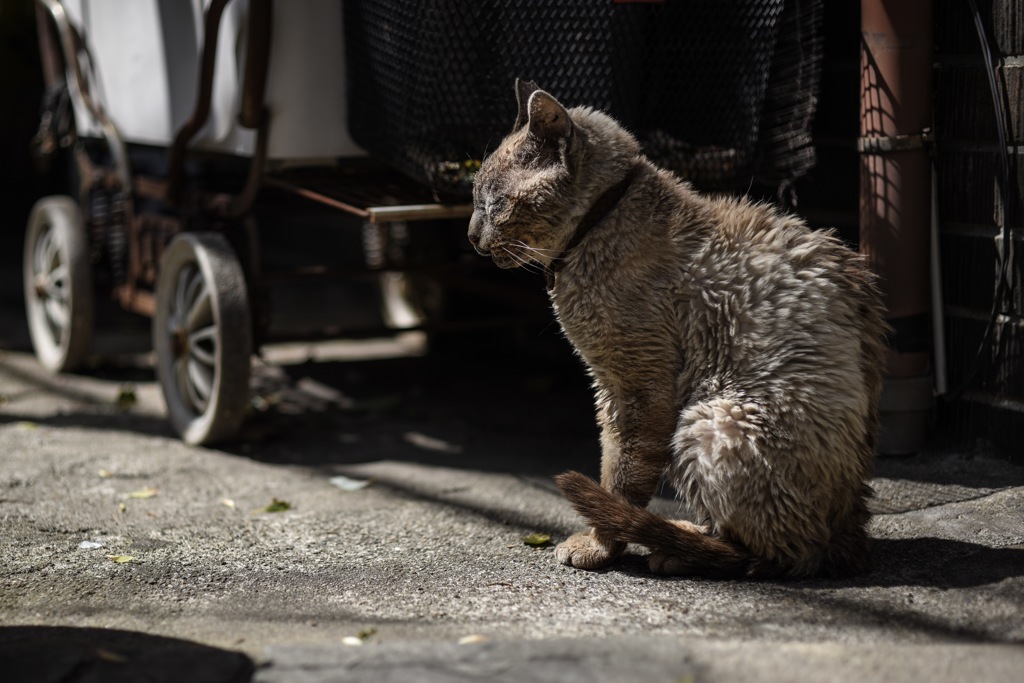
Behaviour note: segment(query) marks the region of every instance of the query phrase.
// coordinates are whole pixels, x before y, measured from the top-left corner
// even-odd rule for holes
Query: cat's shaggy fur
[[[571,504],[594,528],[572,536],[555,549],[559,561],[588,570],[609,565],[630,541],[650,547],[650,568],[660,573],[726,576],[802,576],[863,571],[868,557],[866,497],[875,451],[885,332],[882,302],[863,260],[830,232],[812,231],[799,219],[743,199],[705,197],[641,155],[638,142],[609,116],[588,108],[567,109],[531,83],[517,82],[520,111],[514,130],[483,163],[476,178],[469,236],[478,251],[505,268],[533,264],[556,272],[549,294],[564,331],[593,374],[602,450],[601,486],[579,473],[562,474],[557,481]],[[678,491],[700,524],[662,519],[644,509],[665,475]],[[582,220],[593,227],[573,238]],[[620,186],[609,208],[609,189]]]

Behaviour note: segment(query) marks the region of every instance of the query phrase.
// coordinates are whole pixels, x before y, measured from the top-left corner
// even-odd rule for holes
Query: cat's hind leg
[[[691,558],[687,558],[671,552],[662,550],[654,550],[648,557],[649,568],[654,573],[664,575],[684,575],[696,573]],[[667,520],[672,524],[684,530],[692,533],[707,534],[707,527],[694,524],[686,520]]]
[[[698,518],[710,520],[712,532],[703,545],[715,554],[738,552],[748,556],[747,576],[803,576],[815,573],[830,532],[826,520],[830,507],[828,473],[817,458],[792,437],[799,428],[781,416],[771,401],[753,399],[748,391],[746,397],[718,395],[683,409],[673,443],[674,457],[667,476]],[[651,559],[651,569],[665,573],[696,573],[708,575],[717,568],[683,552],[676,558],[660,555]]]
[[[669,520],[669,522],[690,534],[698,534],[705,537],[703,545],[712,548],[717,548],[717,552],[709,554],[705,552],[680,554],[677,550],[654,549],[648,557],[649,570],[653,573],[668,576],[689,576],[698,575],[712,577],[717,576],[715,558],[744,554],[741,548],[731,546],[728,542],[708,536],[708,528],[685,520]],[[720,575],[732,577],[736,573],[731,562]]]

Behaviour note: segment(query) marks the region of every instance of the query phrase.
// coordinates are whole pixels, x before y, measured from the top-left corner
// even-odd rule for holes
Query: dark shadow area
[[[28,371],[10,364],[4,364],[3,373],[25,384],[56,395],[64,399],[92,407],[101,407],[105,405],[93,393],[81,390],[69,385],[63,378],[72,375],[68,374],[60,375],[50,374],[39,365],[36,370]],[[140,368],[124,368],[123,370],[107,369],[98,374],[86,373],[75,373],[84,376],[91,376],[106,380],[127,383],[138,381],[151,381],[153,377],[153,372]]]
[[[0,265],[0,322],[0,350],[27,352],[32,352],[31,342],[25,319],[25,315],[21,284],[19,279],[20,271],[15,273],[13,268],[6,268]]]
[[[36,198],[44,192],[44,180],[34,170],[30,144],[39,127],[40,105],[44,91],[34,16],[35,8],[33,2],[5,2],[0,17],[0,100],[5,103],[0,109],[0,159],[4,160],[0,167],[0,204],[4,212],[4,224],[0,232],[0,266],[16,265],[19,276],[24,233],[29,211]],[[9,280],[0,272],[0,305],[9,299],[20,300],[20,279]],[[0,329],[0,341],[5,335],[4,330]]]
[[[95,326],[91,345],[93,365],[82,372],[102,376],[107,372],[120,370],[124,368],[123,358],[131,354],[143,354],[151,349],[151,324],[149,319],[117,308],[112,301],[100,299],[95,302]],[[34,352],[28,329],[21,277],[20,261],[13,265],[5,265],[0,261],[0,350],[16,351],[30,353]]]
[[[128,413],[111,411],[102,413],[90,413],[80,412],[60,414],[43,418],[33,415],[20,415],[16,413],[0,414],[0,424],[29,423],[53,427],[69,427],[86,429],[105,430],[113,429],[151,436],[175,437],[172,427],[165,419]]]
[[[872,570],[864,575],[840,581],[819,581],[801,582],[808,587],[832,588],[845,586],[854,587],[884,587],[915,586],[945,589],[977,587],[997,583],[1006,579],[1024,576],[1024,547],[1012,547],[994,548],[970,542],[927,537],[910,539],[876,539],[872,540],[873,562]],[[1024,604],[1024,594],[1020,599]]]
[[[905,480],[943,485],[952,485],[973,488],[995,488],[1024,485],[1024,467],[996,456],[986,450],[956,449],[946,444],[936,444],[933,449],[908,457],[881,457],[876,461],[875,476],[899,480]]]
[[[292,365],[255,364],[251,384],[252,407],[238,437],[215,448],[259,461],[319,468],[387,458],[448,467],[551,474],[572,466],[596,474],[599,450],[592,395],[586,373],[554,326],[543,329],[493,330],[443,337],[425,357],[353,361],[308,362]],[[154,371],[126,356],[110,358],[77,375],[52,375],[41,369],[5,363],[2,371],[32,392],[45,392],[82,406],[66,413],[41,418],[17,412],[18,395],[5,391],[8,404],[2,422],[30,421],[51,426],[122,430],[174,438],[174,430],[165,418],[117,408],[110,397],[98,395],[81,382],[67,381],[75,376],[128,386],[154,381]],[[24,324],[21,313],[0,311],[7,332]],[[552,452],[566,455],[565,459],[551,457]]]
[[[251,680],[255,669],[255,663],[244,654],[203,645],[189,641],[120,630],[88,628],[29,626],[0,627],[0,671],[4,680],[37,683],[225,683],[244,683]]]
[[[591,389],[583,368],[553,330],[541,338],[527,340],[503,339],[500,333],[467,336],[426,357],[345,363],[311,363],[280,367],[254,381],[255,408],[245,423],[239,440],[222,448],[226,451],[268,463],[291,464],[315,468],[385,459],[449,467],[531,474],[551,474],[574,466],[596,474],[600,456]]]
[[[557,543],[583,528],[582,522],[568,525],[553,524],[550,515],[543,512],[514,511],[502,506],[501,498],[495,498],[490,504],[472,503],[451,499],[440,495],[419,491],[409,485],[407,480],[375,476],[373,482],[375,487],[386,489],[397,497],[456,510],[460,515],[477,517],[498,525],[517,527],[524,533],[532,533],[539,528],[552,536],[552,543]],[[523,481],[534,489],[538,499],[547,496],[562,497],[551,477],[530,477],[520,475]],[[628,553],[619,562],[642,562],[646,569],[646,557]],[[622,568],[617,564],[605,571],[611,571]],[[448,493],[458,493],[457,489]]]
[[[873,565],[870,571],[862,575],[844,579],[815,578],[800,580],[766,580],[759,583],[795,588],[819,589],[917,587],[948,589],[972,588],[998,583],[1007,579],[1024,576],[1024,546],[994,548],[968,542],[927,537],[911,539],[876,539],[872,541]],[[648,571],[645,556],[627,553],[610,570],[645,576],[657,576]],[[668,580],[692,580],[699,577],[664,577]],[[1020,601],[1024,608],[1024,595],[1020,595]]]

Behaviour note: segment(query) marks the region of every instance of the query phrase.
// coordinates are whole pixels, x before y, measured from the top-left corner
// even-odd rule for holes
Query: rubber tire
[[[43,366],[54,372],[66,372],[80,369],[85,363],[91,348],[94,329],[94,296],[89,245],[82,213],[76,202],[68,196],[55,195],[42,198],[32,207],[27,226],[23,259],[23,281],[28,327],[36,357]],[[40,273],[37,250],[49,234],[57,249],[51,258],[59,259],[58,263],[67,267],[62,290],[66,301],[65,312],[66,324],[60,332],[55,330],[44,299],[37,290]]]
[[[156,302],[152,328],[157,371],[170,421],[184,442],[193,445],[208,445],[234,437],[242,423],[249,403],[249,383],[253,342],[251,318],[245,278],[240,264],[227,240],[220,233],[182,233],[172,240],[162,255],[156,291]],[[182,326],[178,321],[179,309],[206,312],[204,307],[186,302],[187,288],[179,285],[194,283],[197,276],[201,278],[209,297],[209,314],[202,327],[194,321],[189,325],[192,338],[199,330],[207,344],[199,354],[197,343],[180,344]],[[212,369],[207,401],[196,400],[197,383],[191,371],[199,373],[201,367]],[[201,301],[201,290],[192,302]]]

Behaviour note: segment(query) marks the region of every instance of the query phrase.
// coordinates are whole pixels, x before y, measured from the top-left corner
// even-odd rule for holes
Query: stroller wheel
[[[80,368],[84,363],[90,350],[94,324],[94,298],[88,241],[81,211],[75,201],[67,196],[48,196],[39,200],[32,209],[27,228],[23,264],[24,287],[28,325],[35,353],[42,365],[54,372],[70,371]]]
[[[246,285],[242,269],[227,240],[219,233],[182,233],[173,239],[162,256],[156,291],[156,306],[153,321],[153,337],[158,376],[171,422],[184,442],[195,445],[207,444],[231,438],[241,425],[249,399],[249,383],[252,346],[252,327]]]

